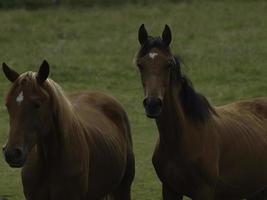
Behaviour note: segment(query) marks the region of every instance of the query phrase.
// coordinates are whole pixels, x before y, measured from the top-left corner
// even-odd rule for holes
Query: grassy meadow
[[[151,157],[157,136],[157,131],[154,121],[145,117],[142,105],[143,93],[137,67],[132,63],[139,46],[137,39],[137,31],[141,23],[145,23],[148,31],[153,35],[160,35],[166,22],[172,27],[173,36],[172,49],[182,57],[184,63],[183,70],[192,80],[196,89],[205,95],[213,105],[219,105],[241,99],[262,96],[267,96],[267,2],[261,1],[254,2],[250,1],[206,1],[183,3],[114,6],[108,7],[71,7],[47,8],[32,10],[19,9],[5,10],[0,10],[0,62],[5,62],[19,72],[24,72],[28,70],[37,70],[44,58],[51,64],[51,78],[58,82],[66,92],[85,90],[101,90],[113,95],[123,104],[129,115],[131,123],[136,159],[136,175],[132,191],[133,200],[142,200],[161,199],[160,183],[155,175],[151,162]],[[9,168],[0,153],[0,196],[7,196],[12,200],[22,200],[23,196],[20,177],[20,170]],[[0,77],[0,144],[4,143],[7,138],[8,126],[8,116],[4,104],[4,97],[9,84],[1,72]]]

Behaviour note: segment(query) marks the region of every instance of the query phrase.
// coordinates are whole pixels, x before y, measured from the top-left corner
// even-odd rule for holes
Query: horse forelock
[[[35,83],[34,84],[36,77],[36,73],[31,71],[27,72],[26,72],[20,75],[16,81],[12,84],[7,93],[6,97],[6,101],[8,101],[9,98],[14,91],[18,88],[22,86],[27,86],[28,88],[32,88],[36,89],[37,87]]]
[[[137,55],[137,59],[142,57],[149,53],[152,48],[157,48],[164,52],[165,53],[170,53],[170,48],[164,44],[164,43],[160,37],[155,37],[149,36],[148,41],[142,46],[141,47]]]
[[[8,93],[9,94],[18,87],[22,86],[26,86],[28,88],[33,88],[35,91],[46,92],[52,102],[53,106],[53,111],[57,112],[60,110],[68,111],[73,109],[69,100],[66,96],[62,89],[56,82],[49,78],[41,85],[40,86],[36,80],[37,73],[35,72],[30,71],[22,74],[19,77],[16,81],[11,87]]]

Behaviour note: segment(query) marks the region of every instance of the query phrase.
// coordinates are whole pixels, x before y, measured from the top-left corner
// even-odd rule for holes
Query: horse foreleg
[[[131,190],[129,185],[127,186],[122,185],[120,186],[119,187],[119,188],[113,192],[111,194],[108,199],[108,200],[112,199],[110,200],[131,200]]]
[[[193,197],[192,199],[195,200],[214,200],[214,195],[215,187],[208,185],[200,185],[196,191],[194,192]]]
[[[162,185],[162,192],[163,200],[181,200],[183,199],[183,195],[179,194],[176,194],[178,193],[171,190],[166,186],[163,184]]]

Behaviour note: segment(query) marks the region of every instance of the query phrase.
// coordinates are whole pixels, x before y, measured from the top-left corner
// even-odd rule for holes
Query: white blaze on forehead
[[[23,93],[23,91],[21,91],[18,96],[17,95],[16,101],[18,104],[19,105],[20,105],[24,98]]]
[[[149,56],[150,58],[154,59],[158,54],[159,53],[151,52],[150,51]]]

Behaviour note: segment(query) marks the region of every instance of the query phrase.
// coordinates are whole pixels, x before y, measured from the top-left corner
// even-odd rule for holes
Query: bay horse
[[[140,26],[138,34],[138,39],[141,46],[136,58],[136,64],[139,69],[145,97],[143,103],[147,117],[155,119],[159,133],[159,137],[152,160],[156,173],[162,184],[162,190],[163,200],[181,200],[185,195],[195,200],[237,200],[245,198],[253,200],[265,198],[263,191],[267,185],[267,98],[257,98],[235,102],[227,105],[216,107],[211,106],[207,99],[195,90],[190,80],[182,73],[179,58],[172,54],[170,46],[172,38],[170,27],[166,24],[161,37],[149,36],[144,25]]]
[[[121,104],[111,97],[101,92],[77,92],[67,96],[56,82],[48,78],[49,72],[49,64],[44,60],[37,72],[27,72],[20,75],[3,62],[3,71],[6,77],[12,84],[6,98],[6,104],[10,119],[10,129],[7,143],[3,148],[4,156],[8,164],[12,167],[22,167],[22,179],[24,194],[27,200],[99,200],[105,198],[110,198],[116,200],[130,200],[130,192],[135,170],[133,149],[129,123],[127,115]]]

